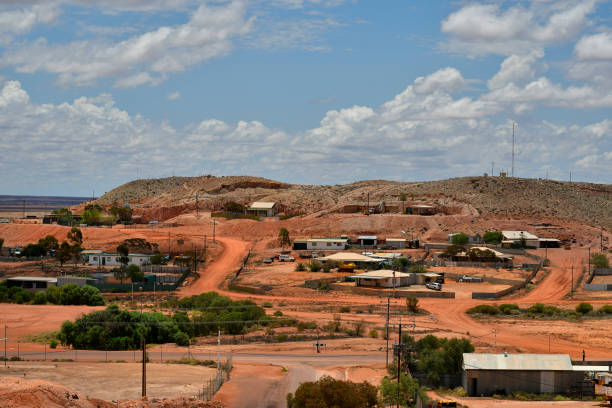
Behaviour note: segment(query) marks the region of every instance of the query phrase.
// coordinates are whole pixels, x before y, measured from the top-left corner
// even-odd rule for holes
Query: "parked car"
[[[262,259],[262,262],[266,264],[269,264],[273,262],[273,259],[268,257],[266,257]]]
[[[296,259],[288,255],[287,255],[282,254],[278,256],[278,260],[281,262],[286,262],[284,261],[290,262],[294,262],[295,260]]]
[[[312,258],[318,258],[319,256],[320,255],[316,252],[312,252],[310,256]]]
[[[441,284],[437,282],[430,282],[432,283],[428,283],[424,286],[429,289],[441,291],[442,289],[442,284]]]
[[[461,282],[483,282],[483,278],[481,277],[472,276],[466,275],[465,274],[456,281]]]

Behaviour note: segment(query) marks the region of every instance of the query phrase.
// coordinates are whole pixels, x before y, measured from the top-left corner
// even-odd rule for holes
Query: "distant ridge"
[[[192,211],[195,207],[196,194],[200,210],[220,209],[228,200],[246,204],[255,201],[278,201],[288,212],[299,213],[333,212],[344,206],[356,203],[375,202],[397,202],[403,197],[408,202],[429,202],[445,206],[466,205],[478,213],[520,215],[535,217],[551,217],[572,219],[592,225],[603,225],[612,229],[612,184],[572,183],[552,180],[502,177],[466,177],[424,182],[400,182],[380,180],[361,181],[344,185],[323,186],[313,185],[294,185],[263,178],[244,176],[232,176],[224,177],[205,176],[201,177],[174,177],[158,179],[135,180],[111,190],[97,201],[102,204],[121,203],[128,202],[142,208],[162,208],[175,207],[178,213]]]
[[[7,195],[0,195],[0,211],[19,211],[23,210],[25,200],[26,211],[50,211],[54,209],[68,207],[92,200],[91,197],[56,196]]]

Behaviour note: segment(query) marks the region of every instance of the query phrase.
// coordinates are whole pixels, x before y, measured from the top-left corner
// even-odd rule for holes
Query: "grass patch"
[[[25,339],[28,342],[38,343],[43,344],[49,344],[53,341],[58,341],[58,331],[51,331],[47,332],[44,332],[36,334],[26,336]]]
[[[508,316],[522,318],[537,319],[560,320],[575,320],[589,318],[607,318],[612,317],[612,305],[603,305],[596,311],[591,304],[583,302],[579,304],[573,309],[564,309],[551,305],[546,305],[541,303],[537,303],[525,309],[521,309],[515,304],[501,304],[498,306],[490,304],[481,304],[467,310],[466,313],[475,317],[484,316],[496,316],[503,317]]]
[[[188,365],[199,366],[216,367],[216,362],[212,360],[198,360],[194,358],[183,358],[179,360],[167,360],[166,363],[171,364],[183,364]]]

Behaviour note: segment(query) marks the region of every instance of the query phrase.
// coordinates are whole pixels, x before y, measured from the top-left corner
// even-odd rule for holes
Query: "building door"
[[[471,378],[471,389],[470,396],[478,396],[477,383],[477,378]]]
[[[102,263],[102,265],[106,265],[106,259],[105,257],[101,257]]]

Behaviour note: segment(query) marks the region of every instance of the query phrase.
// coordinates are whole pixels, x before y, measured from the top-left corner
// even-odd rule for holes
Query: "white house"
[[[513,244],[520,244],[524,239],[525,246],[530,247],[538,248],[540,245],[538,237],[535,235],[526,231],[502,231],[502,246],[510,247]]]
[[[314,238],[306,240],[307,250],[342,250],[346,249],[348,243],[348,239],[340,238]]]
[[[253,202],[247,210],[247,214],[264,217],[272,217],[276,215],[276,202]]]
[[[409,286],[412,274],[389,270],[377,270],[363,273],[353,276],[357,286],[379,287],[386,288]]]
[[[100,252],[96,254],[89,254],[87,261],[89,265],[100,266],[117,266],[121,265],[120,259],[121,255],[117,253]],[[135,265],[140,266],[151,263],[151,258],[155,255],[145,254],[128,254],[128,265]]]

